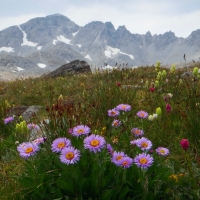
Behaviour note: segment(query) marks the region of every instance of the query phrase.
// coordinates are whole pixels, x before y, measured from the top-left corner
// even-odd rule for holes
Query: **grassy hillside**
[[[0,191],[2,199],[199,199],[200,168],[200,125],[199,121],[200,99],[199,64],[189,68],[177,69],[173,66],[171,69],[163,68],[158,62],[156,66],[133,69],[115,70],[111,72],[97,72],[93,74],[81,74],[53,79],[35,78],[22,79],[9,82],[0,82],[0,177]],[[67,164],[58,159],[64,150],[59,153],[52,152],[52,144],[55,139],[64,137],[71,141],[71,145],[79,151],[81,157],[74,163]],[[39,126],[37,137],[45,137],[45,142],[37,146],[40,150],[23,158],[16,149],[22,142],[29,142],[31,131],[26,125],[33,124]],[[39,113],[26,122],[20,116],[9,116],[9,111],[15,106],[30,106],[36,105],[43,106]],[[100,140],[96,139],[91,140],[96,144],[91,142],[98,152],[93,151],[85,146],[85,139],[94,134],[99,136],[105,143],[99,146]],[[90,129],[89,133],[75,137],[75,126],[84,125]],[[115,152],[123,152],[127,161],[121,162],[113,162]],[[153,164],[147,158],[139,159],[139,164],[136,163],[136,157],[146,152],[153,160]],[[110,111],[118,106],[119,115],[110,116]],[[182,79],[180,75],[187,71],[193,72],[191,76]],[[139,141],[142,137],[147,138],[141,147]],[[157,151],[159,147],[165,148],[163,154]],[[8,117],[14,118],[8,123],[3,120]],[[138,135],[134,132],[134,128],[139,129]],[[69,159],[73,161],[75,154],[71,152],[73,156]],[[148,115],[140,115],[139,110]],[[109,148],[108,144],[112,146],[112,152]],[[137,145],[132,141],[138,140]]]

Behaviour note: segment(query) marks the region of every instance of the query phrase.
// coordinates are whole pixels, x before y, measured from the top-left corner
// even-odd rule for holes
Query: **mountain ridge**
[[[184,66],[185,62],[183,56],[185,53],[187,62],[191,62],[193,60],[197,62],[200,58],[200,29],[195,30],[186,38],[178,37],[171,31],[166,32],[163,34],[154,34],[153,36],[149,30],[146,34],[135,34],[130,32],[124,25],[120,26],[116,29],[111,22],[92,21],[83,26],[78,25],[67,17],[58,13],[44,17],[40,17],[34,18],[18,26],[12,26],[0,31],[0,67],[4,71],[12,73],[17,73],[11,71],[17,71],[15,66],[24,69],[17,72],[18,73],[24,73],[28,74],[30,69],[37,74],[52,71],[61,66],[76,59],[84,60],[92,66],[96,66],[100,67],[106,63],[110,66],[115,66],[116,63],[120,64],[127,63],[129,67],[134,66],[154,65],[158,59],[164,65],[170,65],[176,63],[179,67]],[[41,68],[38,64],[42,64],[46,67]],[[4,55],[10,55],[7,57]],[[21,60],[18,62],[15,60]]]

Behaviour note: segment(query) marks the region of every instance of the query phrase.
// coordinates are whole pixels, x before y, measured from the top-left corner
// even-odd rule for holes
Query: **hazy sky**
[[[30,18],[41,17],[57,13],[62,14],[66,16],[77,24],[83,26],[92,21],[112,22],[116,29],[121,25],[125,25],[128,30],[132,33],[144,34],[149,30],[152,34],[162,34],[165,32],[170,31],[174,32],[177,37],[188,37],[192,31],[200,29],[200,0],[0,0],[0,30],[13,25],[18,25],[27,22]]]

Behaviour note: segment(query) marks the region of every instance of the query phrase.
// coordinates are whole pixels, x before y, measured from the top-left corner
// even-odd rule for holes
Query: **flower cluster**
[[[123,152],[118,152],[114,151],[111,158],[111,163],[112,161],[115,165],[125,167],[123,168],[128,168],[132,165],[133,161],[133,159],[128,156]]]
[[[7,124],[13,121],[15,119],[12,117],[8,117],[4,119],[4,124]]]

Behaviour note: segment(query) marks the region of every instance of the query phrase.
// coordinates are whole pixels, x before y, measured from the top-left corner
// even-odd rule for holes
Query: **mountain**
[[[182,38],[176,37],[174,33],[170,31],[163,34],[153,35],[149,32],[143,35],[131,33],[125,26],[119,26],[116,30],[111,22],[104,23],[99,21],[93,21],[81,27],[76,24],[67,17],[60,14],[55,14],[44,17],[40,17],[32,19],[25,23],[18,26],[12,26],[0,31],[0,60],[1,76],[5,73],[19,76],[22,75],[38,75],[52,71],[65,64],[74,60],[86,60],[91,66],[91,68],[100,67],[105,63],[111,66],[126,64],[129,67],[155,64],[159,60],[164,65],[170,65],[176,62],[180,66],[184,66],[184,62],[183,56],[185,53],[187,62],[193,61],[199,61],[200,57],[200,29],[194,31],[186,38]]]

